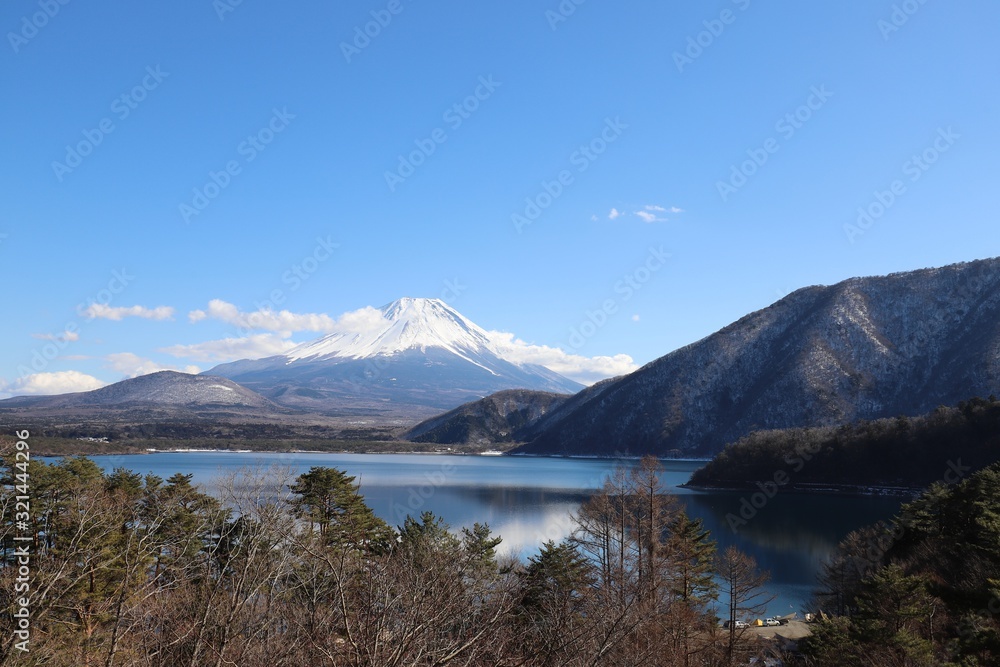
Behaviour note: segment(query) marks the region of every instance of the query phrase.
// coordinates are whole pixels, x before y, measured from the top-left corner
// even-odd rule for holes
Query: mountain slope
[[[803,426],[828,426],[901,414],[919,415],[941,404],[954,404],[972,395],[986,396],[1000,389],[1000,260],[993,259],[879,277],[851,279],[833,286],[802,288],[772,306],[747,316],[711,336],[658,359],[631,374],[588,387],[538,422],[539,436],[518,451],[532,453],[642,454],[710,454],[754,430]]]
[[[440,416],[422,422],[402,435],[402,439],[425,443],[491,445],[498,443],[522,442],[529,437],[533,425],[548,412],[567,400],[570,395],[520,390],[506,390],[461,406]]]
[[[230,378],[259,392],[282,405],[332,414],[427,417],[503,389],[524,389],[562,393],[578,391],[583,386],[540,366],[518,363],[504,357],[504,351],[489,334],[440,300],[405,298],[389,304],[343,329],[298,346],[283,355],[257,360],[244,360],[217,366],[207,373]]]
[[[120,409],[133,407],[152,406],[159,408],[182,408],[190,410],[213,408],[218,408],[254,411],[275,411],[281,408],[260,395],[224,378],[188,374],[171,371],[162,371],[118,382],[93,391],[47,396],[22,396],[0,401],[0,408],[30,408],[34,410],[48,410],[82,408],[101,408]]]

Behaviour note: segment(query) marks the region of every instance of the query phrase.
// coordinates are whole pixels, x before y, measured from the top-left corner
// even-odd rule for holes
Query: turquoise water
[[[248,468],[285,467],[295,476],[314,466],[337,467],[356,477],[368,505],[391,525],[400,525],[406,516],[430,509],[456,528],[485,522],[504,539],[503,548],[526,558],[544,541],[564,538],[571,529],[570,516],[593,491],[599,488],[616,461],[590,459],[428,455],[294,454],[210,452],[164,452],[138,456],[96,456],[92,458],[106,470],[122,467],[166,478],[176,472],[193,473],[195,482],[211,493],[219,477]],[[767,501],[747,523],[738,525],[731,518],[739,515],[745,494],[729,492],[704,492],[678,488],[701,463],[689,461],[666,461],[662,480],[686,507],[689,515],[702,518],[721,550],[731,543],[754,556],[761,567],[772,572],[768,591],[778,596],[768,607],[768,614],[799,613],[810,596],[820,564],[849,531],[894,515],[901,501],[893,498],[826,495],[780,494]],[[632,466],[636,461],[621,461],[621,465]]]

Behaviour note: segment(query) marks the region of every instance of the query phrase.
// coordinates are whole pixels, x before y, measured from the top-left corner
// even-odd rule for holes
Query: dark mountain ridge
[[[545,415],[569,399],[570,395],[522,390],[509,390],[496,393],[479,400],[468,403],[446,413],[422,422],[402,435],[402,439],[425,443],[485,445],[524,442],[533,430],[533,426]]]
[[[517,453],[610,455],[614,454],[709,455],[754,430],[812,426],[835,426],[863,419],[923,414],[942,404],[954,404],[972,395],[989,396],[1000,389],[1000,260],[990,259],[879,277],[855,278],[827,287],[817,286],[800,289],[767,308],[752,313],[716,333],[654,361],[630,374],[589,387],[549,412],[533,426],[533,436]]]

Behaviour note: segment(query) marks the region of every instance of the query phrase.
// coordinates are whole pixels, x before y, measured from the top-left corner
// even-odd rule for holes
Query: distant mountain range
[[[68,423],[63,417],[82,416],[92,425],[120,419],[137,424],[198,418],[202,434],[213,419],[241,424],[284,424],[295,437],[346,433],[355,438],[387,438],[409,426],[403,437],[415,442],[482,446],[519,444],[516,453],[590,455],[710,455],[749,433],[765,429],[836,426],[861,420],[921,414],[977,396],[1000,394],[1000,258],[878,277],[851,279],[829,287],[806,287],[706,338],[659,358],[633,373],[585,388],[543,367],[517,363],[487,333],[442,302],[434,299],[401,299],[373,312],[365,325],[330,334],[273,358],[224,364],[201,376],[164,372],[127,380],[95,391],[51,397],[21,397],[0,401],[0,418],[44,417],[47,424]]]
[[[516,428],[526,443],[515,453],[612,455],[616,454],[709,455],[754,430],[809,426],[834,426],[864,419],[923,414],[942,404],[951,406],[971,397],[1000,393],[1000,260],[993,259],[878,277],[851,279],[833,286],[802,288],[771,306],[751,314],[707,338],[662,357],[628,375],[599,383],[549,408],[526,423],[515,413]],[[490,411],[482,402],[452,412],[452,420]],[[462,432],[438,421],[432,428],[436,433]],[[492,425],[494,434],[510,431],[515,425]],[[420,433],[426,423],[410,431]]]
[[[184,413],[195,414],[225,412],[235,414],[261,414],[289,412],[262,396],[230,380],[218,377],[198,376],[172,371],[161,371],[112,384],[96,390],[50,396],[20,396],[0,401],[0,409],[30,411],[34,414],[51,413],[71,414],[80,412],[121,411],[149,411],[168,412],[173,416]]]
[[[353,330],[336,331],[275,357],[221,364],[205,374],[229,378],[288,408],[330,414],[369,414],[376,417],[400,416],[425,417],[504,389],[528,389],[559,393],[574,393],[584,386],[541,366],[521,363],[507,357],[491,335],[439,299],[403,298],[381,307],[374,318]]]

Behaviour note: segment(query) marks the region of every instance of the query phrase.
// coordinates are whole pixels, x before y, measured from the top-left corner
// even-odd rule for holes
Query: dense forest
[[[813,626],[814,634],[802,642],[803,664],[821,667],[910,667],[1000,665],[1000,464],[995,464],[952,486],[935,484],[913,502],[904,506],[895,521],[854,532],[842,542],[839,554],[823,568],[817,604],[834,616]]]
[[[961,476],[1000,460],[1000,403],[992,396],[988,399],[974,398],[953,408],[940,407],[929,415],[861,422],[838,427],[777,430],[756,432],[729,446],[705,466],[694,473],[690,482],[691,486],[735,488],[774,483],[786,489],[842,488],[849,490],[872,486],[921,489],[938,480],[957,481]]]
[[[69,457],[50,464],[16,459],[17,452],[7,451],[2,503],[3,566],[0,570],[0,664],[63,666],[266,667],[327,665],[370,666],[661,666],[742,664],[773,649],[748,629],[723,628],[715,610],[728,620],[757,616],[766,600],[765,579],[753,559],[732,548],[719,553],[700,521],[689,519],[660,484],[658,464],[652,459],[629,471],[620,470],[578,511],[574,534],[560,543],[549,542],[526,562],[497,556],[501,540],[484,524],[454,532],[432,513],[408,518],[394,529],[373,514],[353,478],[333,468],[314,468],[294,478],[282,470],[247,470],[223,480],[212,497],[191,485],[191,476],[179,473],[165,479],[118,469],[108,474],[86,457]]]

